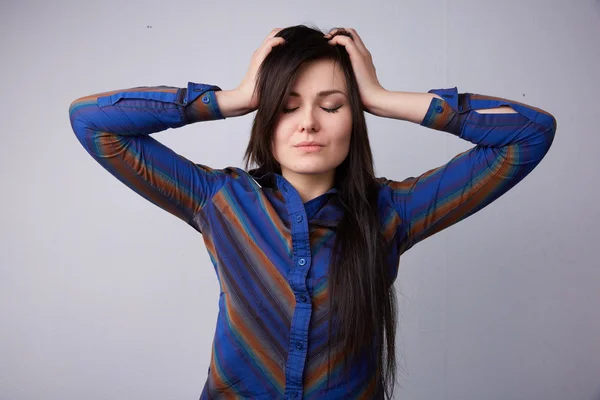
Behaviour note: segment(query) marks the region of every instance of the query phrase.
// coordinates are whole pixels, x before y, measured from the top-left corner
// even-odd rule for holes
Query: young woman
[[[72,102],[69,112],[73,130],[86,151],[111,174],[140,195],[186,222],[202,234],[220,285],[219,309],[208,377],[200,399],[218,398],[287,399],[392,398],[395,379],[396,300],[393,283],[397,275],[400,255],[419,242],[477,212],[516,185],[538,165],[552,144],[557,125],[554,116],[538,108],[501,98],[458,92],[456,88],[417,93],[387,91],[379,84],[371,56],[355,29],[334,29],[328,35],[303,25],[274,30],[254,53],[247,74],[237,88],[224,92],[219,86],[189,82],[186,88],[165,86],[122,89],[83,97]],[[364,113],[408,121],[453,134],[476,145],[455,157],[442,166],[399,182],[375,176]],[[243,115],[257,110],[245,156],[245,169],[234,167],[217,169],[188,160],[149,136],[153,133],[194,123]]]

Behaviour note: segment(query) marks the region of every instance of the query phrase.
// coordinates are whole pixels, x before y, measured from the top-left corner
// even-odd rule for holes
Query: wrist
[[[224,91],[219,91],[215,93],[220,110],[224,117],[226,118],[239,116],[247,114],[252,111],[248,104],[244,99],[243,95],[236,89]]]
[[[376,91],[374,95],[370,96],[369,101],[364,104],[366,111],[374,115],[384,117],[386,112],[386,108],[385,104],[389,101],[389,93],[386,89],[382,88]]]
[[[378,93],[374,98],[372,106],[372,111],[375,115],[383,117],[403,120],[418,123],[422,121],[433,98],[438,96],[434,94],[426,93],[391,91],[385,90]]]

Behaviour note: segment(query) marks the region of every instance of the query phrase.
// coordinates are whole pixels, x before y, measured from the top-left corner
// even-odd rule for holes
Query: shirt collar
[[[248,174],[256,181],[259,186],[268,188],[281,190],[285,185],[291,185],[282,175],[274,172],[270,172],[262,170],[259,168],[248,170]],[[330,194],[339,193],[338,188],[334,186],[324,194]]]
[[[333,187],[325,193],[305,203],[304,207],[307,217],[311,222],[311,224],[329,227],[334,227],[338,225],[343,215],[342,207],[339,203],[339,197],[333,195],[339,194],[338,188]],[[285,198],[289,198],[289,188],[293,186],[280,174],[272,172],[266,172],[259,169],[253,169],[247,172],[261,188],[268,188],[280,190]],[[330,205],[325,207],[326,203]]]

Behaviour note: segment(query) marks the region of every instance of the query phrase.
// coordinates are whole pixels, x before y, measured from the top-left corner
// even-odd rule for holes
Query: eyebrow
[[[321,91],[317,93],[317,97],[324,97],[332,94],[339,93],[344,94],[342,95],[346,96],[345,93],[339,90],[328,90],[324,91]],[[289,96],[300,97],[301,97],[299,93],[293,91],[289,93]]]

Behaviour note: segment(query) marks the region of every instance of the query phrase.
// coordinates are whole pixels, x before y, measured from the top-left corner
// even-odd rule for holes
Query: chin
[[[319,166],[314,165],[310,166],[304,166],[293,168],[287,168],[291,171],[298,174],[322,174],[326,173],[330,171],[335,168],[332,166]]]

